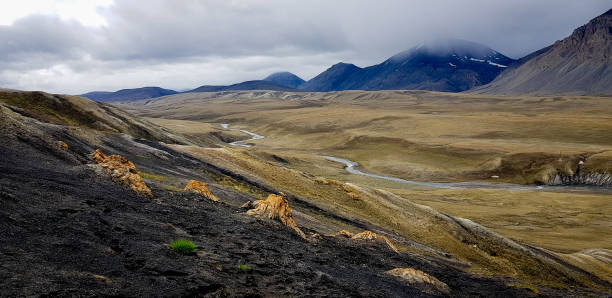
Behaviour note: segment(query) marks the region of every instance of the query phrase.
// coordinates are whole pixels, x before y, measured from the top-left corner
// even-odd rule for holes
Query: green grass
[[[171,185],[166,185],[168,186],[164,186],[164,189],[171,191],[180,192],[185,190],[182,188]]]
[[[237,269],[244,272],[251,271],[252,269],[252,267],[250,265],[246,264],[239,264],[237,267]]]
[[[167,178],[165,176],[153,174],[152,173],[140,172],[138,173],[142,178],[155,181],[163,181]]]
[[[171,242],[171,246],[174,251],[177,252],[185,254],[190,254],[195,252],[196,251],[196,247],[194,243],[188,240],[182,239],[178,239],[178,240]]]

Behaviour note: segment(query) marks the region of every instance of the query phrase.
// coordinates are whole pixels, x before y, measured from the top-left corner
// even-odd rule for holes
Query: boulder
[[[139,175],[134,164],[126,158],[120,155],[116,155],[106,156],[99,148],[91,154],[91,158],[108,174],[114,182],[128,186],[142,196],[149,198],[154,198],[151,191]]]
[[[385,272],[386,274],[400,278],[412,285],[417,287],[423,291],[429,294],[437,294],[441,293],[443,294],[450,295],[450,289],[447,284],[442,282],[436,278],[422,271],[411,268],[396,268]]]
[[[186,186],[185,186],[184,190],[189,191],[200,194],[200,195],[213,201],[220,201],[209,189],[205,183],[197,180],[190,180]]]
[[[266,217],[270,219],[275,219],[297,232],[301,237],[306,239],[305,235],[297,225],[293,218],[292,213],[287,200],[282,195],[271,194],[264,200],[260,200],[245,203],[242,207],[247,208],[254,208],[247,211],[246,214],[251,215]]]

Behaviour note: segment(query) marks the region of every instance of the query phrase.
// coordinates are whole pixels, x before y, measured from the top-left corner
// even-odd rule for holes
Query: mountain
[[[294,74],[293,74],[289,72],[278,72],[270,75],[263,80],[275,83],[279,85],[286,86],[292,88],[297,88],[305,82],[304,80]]]
[[[250,81],[247,81],[231,85],[225,86],[208,85],[204,85],[194,89],[186,92],[208,92],[231,91],[254,90],[262,90],[285,91],[297,91],[296,89],[265,80],[254,80]]]
[[[346,90],[341,85],[348,80],[352,75],[363,69],[358,67],[353,64],[341,63],[337,63],[312,79],[301,85],[299,88],[304,90],[325,92],[326,91],[331,91]]]
[[[350,64],[337,64],[301,86],[301,89],[314,91],[351,90],[372,90],[411,89],[460,92],[490,82],[509,65],[515,61],[483,45],[468,41],[452,39],[431,42],[397,54],[379,64],[363,68]]]
[[[154,98],[179,93],[173,90],[165,89],[158,87],[141,87],[143,88],[128,89],[124,89],[117,91],[113,92],[97,91],[86,93],[79,96],[88,98],[92,100],[104,102],[107,101],[124,101]]]
[[[601,95],[612,95],[612,9],[574,30],[570,36],[523,58],[517,64],[510,68],[489,84],[473,90],[478,93],[516,94],[537,94],[541,95],[550,94]]]

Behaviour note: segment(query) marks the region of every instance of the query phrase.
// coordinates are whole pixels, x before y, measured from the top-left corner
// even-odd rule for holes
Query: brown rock
[[[204,182],[199,181],[195,180],[190,180],[186,186],[185,186],[184,190],[194,192],[199,194],[211,200],[215,201],[219,201],[219,199],[213,194],[212,193]]]
[[[386,236],[376,234],[376,233],[370,231],[366,231],[356,234],[352,237],[352,239],[361,240],[372,240],[377,241],[381,240],[385,242],[391,249],[397,253],[399,253],[399,252],[396,248]]]
[[[331,236],[340,237],[352,238],[355,235],[349,231],[345,230],[340,230],[339,232]]]
[[[139,175],[134,164],[124,157],[119,155],[106,156],[100,149],[98,149],[92,153],[91,158],[104,169],[111,177],[114,182],[128,186],[138,193],[148,198],[153,198],[152,192],[143,181]]]
[[[279,220],[280,222],[296,231],[302,238],[306,238],[305,234],[301,230],[297,225],[292,217],[292,213],[287,200],[281,196],[273,194],[271,194],[264,200],[258,200],[254,202],[249,202],[242,207],[254,207],[254,209],[249,210],[245,213],[249,215],[264,216],[273,219]]]
[[[397,253],[399,252],[389,239],[386,237],[367,230],[357,234],[354,234],[349,231],[345,230],[341,230],[337,233],[331,236],[337,237],[341,237],[350,238],[356,240],[363,240],[380,241],[384,241],[391,249]]]
[[[440,281],[436,278],[428,274],[416,269],[410,268],[396,268],[391,270],[385,272],[385,273],[393,276],[398,277],[406,281],[410,284],[419,287],[423,291],[430,294],[437,294],[434,292],[439,292],[450,296],[450,288],[444,283]]]
[[[66,151],[68,151],[68,146],[65,142],[61,141],[58,141],[58,145],[63,149]]]

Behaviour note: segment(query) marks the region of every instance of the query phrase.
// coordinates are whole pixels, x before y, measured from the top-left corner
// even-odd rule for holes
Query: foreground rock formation
[[[364,231],[360,233],[356,234],[354,234],[350,232],[345,230],[342,230],[332,236],[340,236],[357,240],[381,241],[382,241],[390,248],[395,252],[398,253],[400,252],[397,249],[387,237],[382,235],[379,235],[371,231]]]
[[[200,194],[200,195],[213,201],[220,201],[209,189],[205,183],[197,180],[190,180],[186,186],[185,186],[184,190],[189,191]]]
[[[440,281],[436,278],[422,271],[411,268],[397,268],[384,272],[387,274],[398,277],[406,281],[410,284],[418,287],[425,292],[431,294],[437,294],[441,293],[443,294],[450,295],[450,288],[444,283]]]
[[[254,208],[247,211],[246,214],[251,215],[267,217],[271,219],[276,219],[285,225],[291,228],[303,238],[307,238],[304,233],[297,225],[293,218],[292,213],[287,200],[280,195],[271,194],[264,200],[259,200],[252,202],[248,202],[243,205],[243,208]]]
[[[139,175],[134,164],[126,158],[120,155],[116,155],[106,156],[99,148],[91,154],[91,158],[109,174],[114,182],[128,186],[142,196],[149,198],[153,198],[152,192]]]

